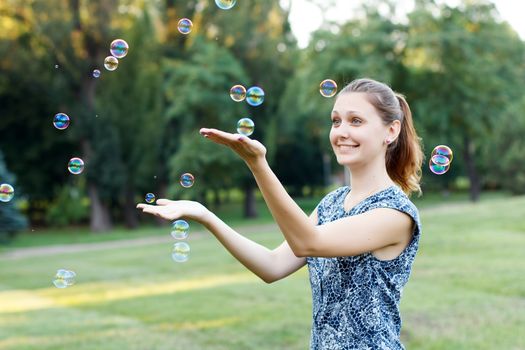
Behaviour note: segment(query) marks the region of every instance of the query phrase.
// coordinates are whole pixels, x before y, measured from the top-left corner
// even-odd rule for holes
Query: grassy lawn
[[[308,348],[311,319],[311,297],[306,268],[282,281],[268,285],[256,278],[230,256],[211,235],[190,235],[188,242],[193,250],[190,260],[182,264],[173,263],[170,256],[171,243],[150,244],[139,247],[121,247],[97,251],[69,253],[13,259],[0,259],[0,349],[210,349],[304,349]],[[524,197],[502,198],[491,196],[474,205],[459,199],[445,205],[419,199],[423,225],[423,236],[411,278],[403,293],[401,308],[403,320],[402,340],[408,349],[525,349],[525,264],[523,258],[525,243]],[[51,278],[58,268],[67,268],[77,272],[77,285],[62,290],[52,287]],[[170,229],[166,228],[148,228],[133,232],[119,230],[101,237],[112,239],[135,237],[151,234],[166,235]],[[251,238],[270,248],[282,241],[279,232],[261,232],[248,234]],[[268,221],[266,213],[256,225]],[[33,245],[28,237],[25,246]],[[50,243],[64,242],[57,238]],[[48,237],[56,237],[49,231]]]

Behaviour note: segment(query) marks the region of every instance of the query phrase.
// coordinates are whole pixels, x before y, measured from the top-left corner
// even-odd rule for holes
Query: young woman
[[[403,349],[400,339],[401,322],[399,304],[403,287],[407,283],[418,247],[421,228],[417,209],[407,196],[414,192],[420,192],[419,183],[423,156],[419,139],[414,128],[410,109],[405,99],[385,84],[371,79],[359,79],[350,83],[339,93],[331,114],[332,125],[329,139],[338,162],[351,170],[351,185],[336,189],[324,197],[310,216],[306,215],[287,193],[265,160],[266,149],[260,142],[241,135],[203,128],[200,133],[212,141],[229,147],[243,159],[253,174],[264,198],[285,239],[277,248],[270,250],[240,235],[199,203],[191,201],[174,201],[159,199],[156,206],[141,204],[137,206],[145,212],[170,220],[184,218],[200,222],[221,242],[236,259],[267,283],[282,279],[308,264],[313,300],[313,318],[310,349]]]

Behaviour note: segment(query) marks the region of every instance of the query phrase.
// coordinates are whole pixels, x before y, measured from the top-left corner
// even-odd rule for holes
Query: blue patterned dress
[[[355,256],[327,258],[319,257],[307,257],[313,301],[313,319],[310,349],[321,350],[384,349],[393,350],[404,349],[399,339],[400,335],[401,321],[399,309],[399,303],[403,288],[408,280],[417,250],[421,229],[418,210],[398,186],[392,186],[370,196],[346,212],[343,206],[346,195],[350,192],[350,188],[345,186],[337,189],[324,197],[317,207],[318,226],[348,216],[357,215],[376,208],[391,208],[408,214],[415,222],[412,242],[393,260],[379,260],[369,252]],[[350,228],[348,234],[352,234]]]

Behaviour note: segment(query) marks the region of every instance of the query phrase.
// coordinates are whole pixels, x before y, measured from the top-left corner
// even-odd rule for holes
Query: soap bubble
[[[181,239],[186,239],[188,237],[189,225],[185,220],[177,220],[173,222],[171,235],[174,239],[183,240]]]
[[[335,81],[330,79],[325,79],[327,80],[323,80],[320,84],[320,92],[322,96],[327,97],[331,97],[335,95],[337,91],[337,85]]]
[[[127,43],[127,42],[122,39],[114,39],[110,45],[110,51],[111,55],[117,58],[122,58],[126,56],[128,52],[129,47]]]
[[[0,185],[0,201],[3,202],[7,202],[11,201],[14,196],[14,189],[10,184],[4,183]]]
[[[186,18],[181,18],[183,19],[180,19],[177,26],[178,30],[181,34],[187,34],[191,32],[193,24],[192,21]]]
[[[190,249],[190,245],[185,242],[178,242],[174,244],[172,252],[172,259],[176,262],[185,262],[189,259]]]
[[[254,106],[258,106],[262,104],[264,100],[265,94],[262,88],[261,88],[257,86],[253,86],[248,89],[246,93],[246,101],[249,105]]]
[[[84,168],[84,163],[82,159],[75,157],[73,158],[71,158],[68,164],[68,168],[69,172],[75,175],[77,175],[83,172]]]
[[[96,69],[94,69],[92,74],[94,78],[99,78],[101,74],[100,70]]]
[[[234,85],[230,90],[230,97],[236,102],[240,102],[244,100],[246,96],[246,89],[244,86],[240,85]]]
[[[154,194],[152,193],[147,193],[145,196],[145,200],[147,203],[151,203],[155,202],[155,198],[156,199]]]
[[[66,288],[75,284],[75,281],[76,273],[73,271],[68,270],[64,269],[58,269],[57,272],[53,281],[53,284],[58,288]]]
[[[118,65],[118,59],[113,56],[107,56],[104,61],[104,67],[109,71],[113,71],[117,69]]]
[[[221,9],[226,10],[228,10],[232,8],[236,4],[236,0],[215,0],[216,5]]]
[[[243,135],[248,136],[252,135],[254,131],[254,122],[249,118],[243,118],[238,121],[237,126],[237,131],[238,133]]]
[[[62,130],[66,129],[69,125],[70,123],[70,119],[68,115],[64,113],[57,113],[54,117],[53,124],[57,129]]]
[[[431,172],[437,175],[441,175],[445,173],[449,170],[450,166],[450,163],[445,166],[446,165],[440,165],[433,162],[432,163],[432,159],[430,159],[429,164],[429,168]]]
[[[453,153],[450,147],[449,147],[445,145],[437,145],[433,150],[431,154],[431,157],[435,155],[438,155],[443,156],[448,158],[451,163],[453,159]]]
[[[180,176],[180,185],[186,188],[192,187],[194,183],[194,176],[190,173],[185,173]]]

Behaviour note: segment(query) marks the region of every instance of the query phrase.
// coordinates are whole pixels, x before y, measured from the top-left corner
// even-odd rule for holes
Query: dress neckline
[[[396,187],[396,185],[390,185],[390,186],[371,194],[360,201],[350,208],[350,209],[346,210],[344,206],[344,203],[347,196],[351,191],[351,189],[349,186],[345,186],[345,190],[343,196],[342,195],[341,207],[344,213],[347,214],[351,213],[352,211],[363,203],[372,198],[380,194],[389,190],[397,188]]]

